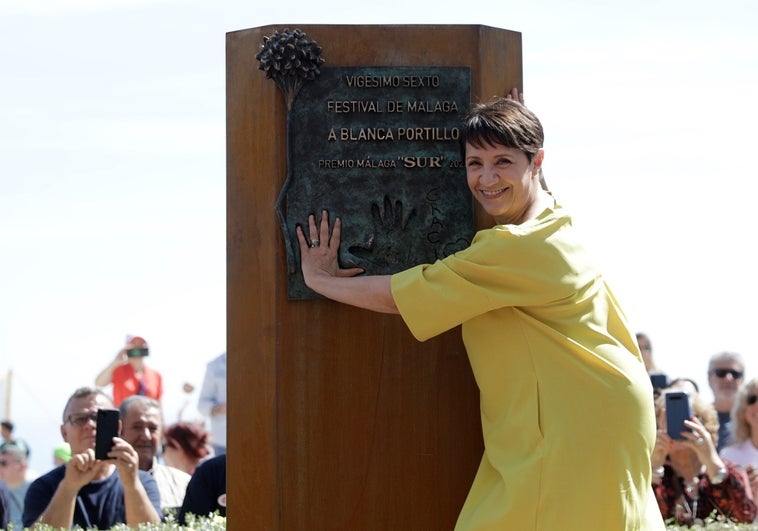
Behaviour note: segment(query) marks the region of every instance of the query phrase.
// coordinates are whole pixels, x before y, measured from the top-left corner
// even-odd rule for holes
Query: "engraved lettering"
[[[345,78],[348,87],[365,88],[399,87],[401,83],[400,76],[385,76],[363,75],[346,75]]]
[[[357,160],[357,168],[396,168],[395,160],[384,160],[386,159],[373,160],[368,156],[365,160]]]
[[[442,215],[442,212],[436,203],[440,200],[440,188],[438,187],[429,191],[426,196],[429,203],[430,210],[432,214],[432,220],[427,231],[427,239],[430,243],[435,244],[441,243],[440,230],[444,228],[444,225],[437,215]],[[435,254],[437,258],[439,258],[437,251],[435,248]]]
[[[403,86],[406,87],[418,88],[423,87],[439,87],[440,81],[439,76],[435,75],[428,75],[424,76],[403,76]]]
[[[423,168],[427,167],[432,168],[441,168],[444,157],[437,156],[425,157],[406,156],[402,158],[404,167],[409,169],[414,168]]]
[[[384,111],[380,101],[376,100],[348,100],[344,101],[334,100],[327,100],[327,110],[336,113],[383,113]]]
[[[329,160],[319,159],[319,168],[332,169],[336,169],[351,168],[355,167],[355,161],[351,159],[345,160]]]
[[[390,100],[386,102],[387,104],[387,111],[390,112],[398,112],[402,113],[404,110],[404,102],[402,101],[394,101]]]
[[[393,130],[391,129],[379,127],[375,128],[362,128],[340,128],[340,134],[339,139],[343,141],[376,141],[374,140],[384,141],[395,140]]]
[[[460,136],[460,132],[458,128],[447,128],[420,127],[416,128],[398,128],[397,132],[398,140],[402,139],[412,141],[447,141],[458,140]]]
[[[407,112],[432,113],[442,112],[447,113],[454,113],[458,112],[458,107],[456,101],[407,101]]]

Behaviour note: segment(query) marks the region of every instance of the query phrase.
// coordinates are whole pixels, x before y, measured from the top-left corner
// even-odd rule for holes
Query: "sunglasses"
[[[758,395],[754,394],[752,394],[747,397],[747,405],[754,405],[758,400]]]
[[[733,369],[728,369],[720,368],[718,369],[713,369],[710,373],[719,378],[725,378],[729,374],[735,379],[742,379],[744,372]]]
[[[66,420],[69,423],[77,427],[83,427],[91,421],[97,423],[97,413],[85,413],[83,414],[73,414],[68,416]]]

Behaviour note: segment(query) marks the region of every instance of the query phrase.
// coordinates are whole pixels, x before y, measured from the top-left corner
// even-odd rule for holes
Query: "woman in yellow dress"
[[[481,418],[485,450],[480,466],[457,522],[456,530],[660,530],[665,528],[651,489],[651,456],[656,434],[652,388],[635,340],[619,304],[577,238],[568,213],[554,199],[541,180],[543,129],[537,117],[512,97],[474,106],[460,130],[468,185],[475,199],[497,224],[477,233],[469,247],[434,263],[420,265],[393,275],[361,275],[361,268],[341,269],[337,261],[342,222],[338,219],[331,226],[327,212],[308,218],[308,237],[302,227],[297,228],[305,284],[327,298],[374,311],[400,314],[415,337],[423,341],[461,324],[463,338],[480,392]]]

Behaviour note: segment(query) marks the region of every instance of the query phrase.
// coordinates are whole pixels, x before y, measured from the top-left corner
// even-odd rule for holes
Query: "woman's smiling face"
[[[520,150],[499,145],[484,144],[478,147],[471,144],[466,144],[466,157],[465,161],[468,185],[474,197],[489,215],[493,217],[498,224],[518,224],[525,221],[530,208],[537,200],[541,187],[539,179],[539,171],[544,153],[541,149],[530,162],[526,154]]]

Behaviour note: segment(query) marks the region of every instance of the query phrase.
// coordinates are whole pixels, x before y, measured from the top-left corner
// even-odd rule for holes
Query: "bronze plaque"
[[[391,274],[421,263],[429,263],[469,246],[474,230],[472,199],[467,186],[458,140],[461,122],[470,105],[470,69],[466,67],[381,67],[322,67],[318,78],[302,86],[288,114],[288,177],[282,192],[288,241],[288,261],[299,263],[299,251],[295,229],[298,224],[307,227],[308,214],[329,210],[331,221],[336,217],[343,219],[340,265],[363,267],[367,274]],[[309,299],[318,296],[304,284],[299,268],[289,263],[288,294],[289,299]]]

